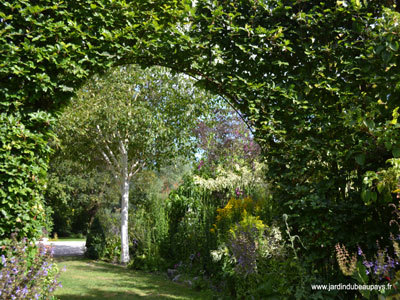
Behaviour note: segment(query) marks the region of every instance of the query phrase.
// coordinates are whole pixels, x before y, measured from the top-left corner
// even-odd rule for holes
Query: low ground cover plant
[[[53,295],[57,287],[61,287],[61,283],[58,281],[59,269],[53,260],[53,249],[42,244],[35,245],[31,243],[25,238],[18,242],[14,234],[9,243],[1,247],[0,276],[0,299],[4,300],[33,299],[37,300],[42,299],[56,299]]]

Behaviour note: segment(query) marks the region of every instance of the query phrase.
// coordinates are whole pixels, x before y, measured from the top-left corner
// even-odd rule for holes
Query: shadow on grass
[[[57,295],[57,298],[61,300],[104,300],[115,299],[119,300],[138,299],[150,299],[148,300],[157,299],[212,299],[210,298],[204,298],[198,297],[194,298],[184,297],[186,296],[181,297],[177,295],[171,295],[167,293],[156,293],[144,295],[140,295],[136,293],[128,292],[104,292],[104,290],[98,289],[90,289],[86,291],[86,295],[77,295],[69,294]]]
[[[56,295],[59,300],[81,300],[86,299],[90,300],[95,299],[103,300],[108,299],[140,299],[144,298],[149,299],[212,299],[210,292],[198,292],[186,286],[172,282],[167,277],[162,275],[132,270],[122,266],[92,260],[67,257],[69,258],[59,258],[56,260],[61,267],[64,262],[67,266],[67,272],[61,278],[64,287],[59,290]]]

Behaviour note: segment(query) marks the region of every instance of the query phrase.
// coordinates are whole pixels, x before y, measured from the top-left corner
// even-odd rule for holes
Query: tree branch
[[[118,173],[111,161],[107,155],[104,151],[100,149],[100,151],[103,156],[105,160],[112,170],[113,174],[116,180],[118,177]]]
[[[139,164],[139,161],[138,161],[134,163],[133,163],[130,169],[129,175],[128,175],[130,180],[136,173],[137,175],[137,172],[145,167],[146,163],[147,162],[143,162],[134,172],[134,168]]]
[[[111,165],[111,161],[114,163],[116,168],[120,171],[121,169],[121,167],[118,162],[113,152],[110,148],[107,143],[107,141],[104,136],[99,126],[100,125],[96,125],[96,128],[102,139],[104,143],[105,147],[108,152],[108,153],[111,158],[112,159],[110,161],[110,158],[107,156],[109,162]],[[106,153],[102,151],[104,154]],[[104,155],[103,156],[104,158]]]

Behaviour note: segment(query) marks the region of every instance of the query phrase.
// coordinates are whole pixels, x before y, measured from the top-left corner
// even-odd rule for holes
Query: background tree
[[[57,233],[58,237],[69,237],[75,235],[86,235],[88,227],[92,222],[95,215],[100,207],[115,204],[118,200],[118,196],[119,192],[114,179],[104,166],[101,165],[89,168],[78,161],[74,161],[67,155],[63,155],[61,150],[51,157],[47,187],[45,195],[45,200],[46,206],[50,207],[52,211],[53,228],[52,229],[53,234]]]
[[[203,161],[201,164],[217,165],[218,163],[233,164],[239,160],[243,160],[250,164],[255,160],[260,159],[261,150],[258,144],[254,141],[254,137],[250,129],[246,124],[237,111],[230,107],[220,99],[219,105],[213,109],[211,117],[207,120],[201,121],[195,130],[195,132],[198,142],[199,153]]]
[[[133,66],[116,68],[103,76],[94,78],[80,90],[77,97],[64,112],[60,119],[60,133],[66,144],[76,149],[74,153],[95,164],[100,160],[106,164],[120,186],[121,192],[121,263],[129,263],[128,220],[129,194],[130,184],[136,174],[145,168],[149,169],[158,167],[172,158],[178,153],[187,154],[192,148],[190,140],[190,130],[197,124],[197,119],[204,111],[207,106],[206,102],[207,96],[193,87],[193,82],[184,76],[173,76],[164,69],[156,68],[142,70]]]

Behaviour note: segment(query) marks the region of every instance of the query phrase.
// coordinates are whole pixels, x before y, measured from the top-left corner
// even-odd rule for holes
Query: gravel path
[[[52,242],[47,241],[45,242],[41,242],[45,245],[52,245],[54,248],[54,257],[67,256],[83,256],[85,251],[85,241],[50,241]]]

